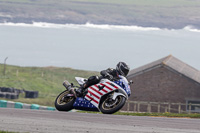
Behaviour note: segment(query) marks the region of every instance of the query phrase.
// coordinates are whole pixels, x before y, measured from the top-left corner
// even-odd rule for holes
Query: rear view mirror
[[[129,82],[129,85],[133,84],[133,81],[131,79]]]

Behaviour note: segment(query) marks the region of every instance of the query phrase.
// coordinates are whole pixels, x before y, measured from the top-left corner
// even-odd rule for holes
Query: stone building
[[[134,84],[132,86],[131,84],[131,89],[132,93],[129,99],[131,101],[135,101],[156,102],[179,103],[190,104],[188,103],[196,104],[200,104],[200,71],[190,66],[176,58],[171,55],[170,55],[166,57],[148,64],[130,71],[128,77],[127,75],[128,80],[133,80]],[[200,111],[200,107],[192,106],[192,110]],[[182,110],[188,111],[188,106],[184,106],[186,107],[182,107],[181,106]],[[133,110],[133,106],[131,106],[129,110]],[[126,109],[127,105],[123,108]],[[156,110],[157,106],[154,110]],[[176,108],[178,107],[173,107]]]

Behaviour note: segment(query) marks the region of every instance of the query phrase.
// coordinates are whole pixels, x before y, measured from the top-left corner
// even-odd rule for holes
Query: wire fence
[[[200,113],[200,104],[186,103],[177,103],[161,102],[152,102],[136,101],[127,101],[126,104],[126,108],[125,106],[124,111],[131,112],[139,112],[156,113],[167,113],[165,112],[174,113]]]

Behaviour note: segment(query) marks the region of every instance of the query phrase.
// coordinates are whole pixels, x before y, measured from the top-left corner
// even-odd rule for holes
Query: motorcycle
[[[102,77],[99,79],[101,79],[99,83],[91,86],[85,89],[82,97],[77,97],[76,93],[76,89],[80,88],[77,86],[74,86],[71,82],[71,85],[68,81],[64,81],[66,90],[59,94],[55,101],[55,106],[58,111],[69,111],[73,109],[89,111],[97,111],[101,112],[105,114],[111,114],[116,112],[120,110],[124,105],[126,101],[130,95],[131,94],[130,85],[133,82],[128,82],[126,78],[122,76],[119,75],[119,80],[115,81],[111,81]],[[87,80],[87,79],[79,77],[75,77],[75,78],[80,86],[82,86]]]

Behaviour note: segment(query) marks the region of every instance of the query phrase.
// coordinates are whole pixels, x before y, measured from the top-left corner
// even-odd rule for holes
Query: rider
[[[124,62],[119,62],[116,67],[116,69],[109,68],[106,70],[101,71],[100,73],[103,78],[106,78],[112,81],[118,80],[119,79],[119,75],[121,75],[125,77],[126,77],[130,69],[128,65]],[[87,81],[82,85],[84,86],[79,87],[81,88],[77,90],[77,92],[80,96],[83,93],[84,89],[85,89],[90,86],[96,84],[100,82],[100,80],[99,76],[93,76],[89,77]]]

